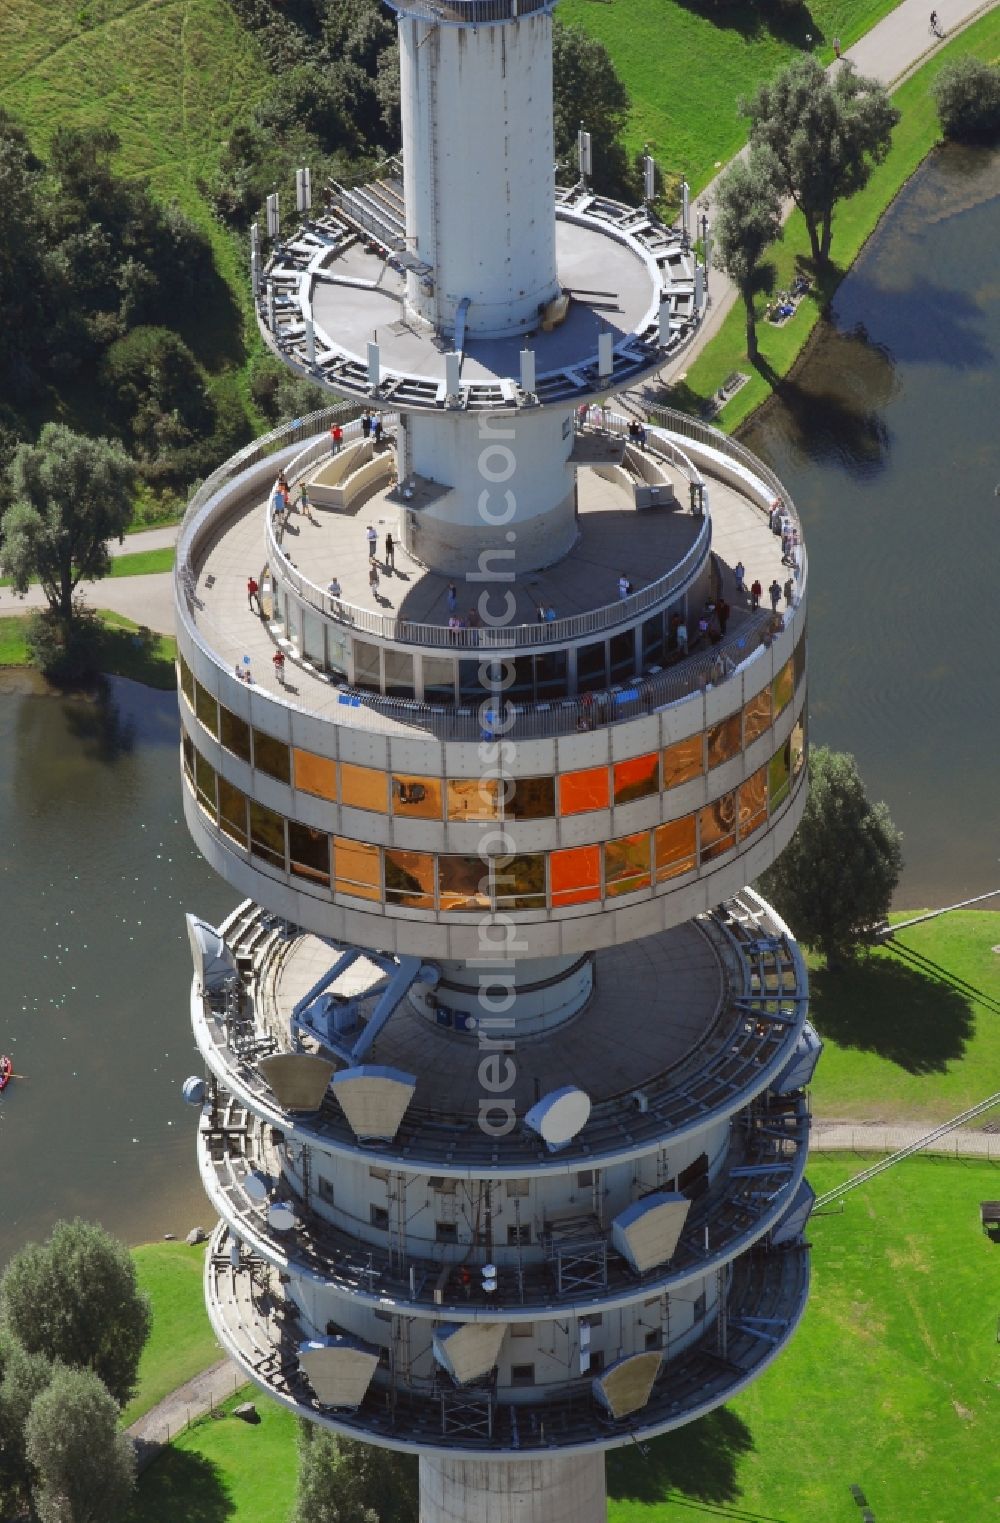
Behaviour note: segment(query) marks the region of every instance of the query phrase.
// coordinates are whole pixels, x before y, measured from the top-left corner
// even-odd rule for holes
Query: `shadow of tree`
[[[678,1492],[699,1502],[720,1504],[733,1502],[738,1496],[737,1461],[753,1450],[753,1437],[743,1420],[723,1406],[679,1431],[664,1434],[639,1447],[619,1448],[607,1454],[607,1484],[609,1496],[615,1499],[653,1503],[665,1501],[668,1492]]]
[[[135,743],[135,726],[131,717],[123,713],[108,684],[101,681],[92,699],[66,703],[65,710],[67,730],[74,740],[80,743],[88,755],[106,765],[114,764],[120,757],[132,753]]]
[[[864,960],[832,973],[823,970],[810,975],[811,1017],[821,1036],[828,1037],[843,1046],[874,1053],[915,1075],[943,1072],[948,1063],[961,1058],[973,1031],[973,1015],[970,997],[932,973],[889,955]]]
[[[134,1503],[128,1517],[128,1523],[176,1523],[180,1518],[186,1523],[224,1523],[235,1515],[235,1507],[226,1490],[217,1466],[199,1454],[167,1447],[142,1476]]]
[[[824,35],[806,3],[795,4],[795,0],[766,0],[754,5],[747,5],[744,0],[677,0],[682,7],[702,17],[722,30],[735,31],[746,41],[767,32],[775,39],[806,51],[824,42]]]

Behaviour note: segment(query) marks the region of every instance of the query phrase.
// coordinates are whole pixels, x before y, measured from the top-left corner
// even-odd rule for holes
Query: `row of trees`
[[[114,1523],[126,1507],[136,1482],[133,1443],[119,1430],[120,1410],[135,1391],[139,1360],[152,1324],[148,1300],[138,1289],[133,1261],[125,1247],[96,1226],[78,1221],[58,1223],[46,1244],[31,1244],[11,1259],[0,1280],[0,1518],[19,1518],[27,1511],[43,1523]]]

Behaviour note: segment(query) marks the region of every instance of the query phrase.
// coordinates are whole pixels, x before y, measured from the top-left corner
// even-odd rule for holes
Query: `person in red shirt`
[[[330,429],[331,441],[331,454],[334,455],[339,452],[342,444],[343,434],[342,426],[336,422]]]
[[[285,655],[280,649],[275,651],[272,659],[276,678],[284,686]]]
[[[758,610],[763,589],[759,579],[755,579],[750,589],[751,605],[751,610]]]
[[[248,604],[252,612],[254,610],[254,604],[256,600],[256,611],[259,616],[262,612],[261,608],[259,592],[259,586],[255,578],[250,576],[247,583]]]

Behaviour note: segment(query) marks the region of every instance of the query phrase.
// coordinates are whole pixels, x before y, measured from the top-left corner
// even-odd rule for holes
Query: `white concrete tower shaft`
[[[420,1456],[420,1523],[605,1523],[607,1515],[604,1453],[586,1453],[567,1457],[557,1455],[511,1461],[453,1458],[436,1455]]]
[[[409,307],[447,334],[453,334],[462,307],[467,333],[488,338],[527,331],[536,325],[540,309],[559,293],[556,264],[552,92],[552,17],[546,9],[509,22],[477,25],[440,24],[400,12],[399,24],[407,250],[430,268],[430,275],[413,270],[406,281]]]

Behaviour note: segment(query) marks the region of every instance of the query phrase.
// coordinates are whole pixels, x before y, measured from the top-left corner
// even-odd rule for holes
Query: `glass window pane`
[[[289,854],[292,873],[328,886],[330,881],[330,838],[326,833],[293,821],[289,821]]]
[[[793,779],[797,778],[805,763],[806,750],[805,729],[803,721],[799,720],[793,727],[790,738],[791,750],[791,770]]]
[[[193,779],[194,771],[194,755],[195,755],[193,743],[186,731],[182,733],[182,744],[184,769],[189,778]]]
[[[508,858],[498,858],[494,863],[494,890],[498,909],[515,910],[542,909],[546,905],[545,854],[515,855]]]
[[[182,654],[178,654],[178,662],[180,678],[180,689],[190,705],[194,706],[194,680],[193,675]]]
[[[285,871],[285,821],[283,816],[251,799],[250,806],[250,849],[253,854]]]
[[[323,624],[318,615],[309,610],[303,612],[302,632],[303,652],[306,658],[321,668],[324,661],[324,633]]]
[[[670,789],[701,775],[703,771],[703,753],[704,737],[699,733],[663,749],[663,789]]]
[[[412,655],[387,649],[384,653],[385,681],[384,690],[387,695],[408,698],[414,698],[414,668]]]
[[[379,851],[376,846],[350,840],[340,837],[334,837],[335,888],[339,892],[371,900],[379,900],[381,896],[381,879]]]
[[[743,714],[744,722],[744,744],[748,745],[768,729],[771,722],[770,688],[768,687],[745,703]]]
[[[293,751],[294,773],[294,784],[297,789],[320,798],[333,801],[337,799],[336,776],[336,766],[333,761],[310,752],[296,748]]]
[[[791,700],[794,693],[794,674],[793,659],[789,659],[772,681],[772,705],[773,717],[776,721],[778,716]]]
[[[661,882],[691,870],[696,866],[696,824],[694,815],[690,815],[664,824],[654,830],[655,868],[656,881]]]
[[[535,675],[537,698],[543,700],[568,696],[568,658],[565,650],[540,653],[535,658]]]
[[[288,744],[254,728],[253,733],[253,759],[255,768],[285,784],[290,783],[290,756]]]
[[[772,758],[768,766],[768,786],[769,804],[772,811],[782,803],[790,791],[791,779],[791,743],[790,738]]]
[[[738,712],[725,718],[708,729],[706,736],[708,770],[717,767],[739,753],[741,741],[740,734],[740,715]]]
[[[499,818],[500,784],[496,778],[460,778],[447,780],[447,817],[451,820],[491,820]]]
[[[450,658],[423,656],[422,661],[423,688],[425,701],[435,703],[453,703],[455,698],[455,661]]]
[[[401,817],[435,819],[442,819],[442,783],[440,779],[428,776],[401,774],[393,774],[391,792],[393,813]]]
[[[806,657],[806,637],[803,632],[793,652],[794,676],[794,682],[797,689],[805,673]]]
[[[651,795],[659,790],[659,758],[657,752],[614,763],[614,801],[616,805],[622,804]]]
[[[633,675],[635,670],[635,638],[634,631],[628,630],[612,636],[610,644],[611,681],[618,681]]]
[[[490,909],[489,890],[489,872],[487,864],[477,856],[442,855],[438,859],[438,868],[440,892],[440,909],[451,911],[481,911]]]
[[[531,819],[550,818],[555,815],[555,785],[553,777],[520,778],[509,780],[507,786],[510,796],[505,806],[505,816],[509,819]]]
[[[434,909],[435,871],[435,860],[432,854],[391,849],[386,849],[385,854],[385,893],[386,901],[409,907]]]
[[[195,711],[198,719],[213,736],[218,737],[218,702],[201,684],[195,681]]]
[[[381,691],[381,651],[379,647],[368,642],[354,639],[355,685]]]
[[[708,861],[732,849],[735,845],[736,801],[736,791],[731,791],[700,811],[701,861]]]
[[[341,802],[345,805],[381,813],[387,813],[388,775],[380,770],[342,762],[340,770]]]
[[[552,900],[553,907],[557,907],[600,899],[600,848],[596,845],[563,850],[552,853],[550,861]]]
[[[251,733],[249,724],[230,711],[224,706],[220,706],[220,741],[225,748],[247,763],[251,763]]]
[[[650,887],[650,832],[642,832],[604,843],[605,891],[607,898]]]
[[[662,612],[645,621],[642,626],[642,651],[644,664],[661,664],[665,657],[666,651],[664,636],[664,616]]]
[[[739,834],[742,841],[765,823],[767,816],[767,768],[761,768],[743,783],[738,790],[739,798]]]
[[[561,815],[571,815],[607,807],[609,803],[609,775],[607,766],[566,773],[559,777],[559,811]]]
[[[220,825],[223,832],[239,843],[245,850],[248,846],[247,809],[247,797],[220,775],[218,782],[219,808]]]
[[[201,754],[195,751],[195,777],[196,791],[199,802],[214,818],[216,814],[216,774],[214,769]]]
[[[604,640],[579,648],[577,654],[577,692],[591,691],[607,687],[606,672],[606,645]]]

